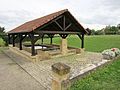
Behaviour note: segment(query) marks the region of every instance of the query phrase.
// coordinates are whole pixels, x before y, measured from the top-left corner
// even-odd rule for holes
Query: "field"
[[[85,39],[85,47],[86,51],[99,52],[103,51],[105,49],[112,48],[117,47],[115,48],[120,48],[120,36],[119,35],[113,36],[114,35],[106,36],[108,35],[104,36],[106,35],[103,35],[99,36],[86,36]],[[70,35],[72,36],[70,36],[67,38],[68,42],[68,46],[77,47],[77,48],[81,47],[81,40],[76,36]],[[53,43],[58,44],[60,43],[60,38],[58,37],[53,39]],[[45,43],[49,43],[49,39],[45,39],[44,42]],[[36,43],[41,43],[41,40],[40,40]]]

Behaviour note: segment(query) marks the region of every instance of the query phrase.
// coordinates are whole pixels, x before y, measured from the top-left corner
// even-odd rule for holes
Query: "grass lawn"
[[[104,36],[106,35],[100,35],[102,36],[99,35],[97,36],[86,36],[85,39],[85,48],[87,51],[100,52],[104,50],[105,49],[111,48],[115,47],[120,49],[120,35],[115,35],[117,36],[112,35],[106,36],[108,35]],[[76,36],[70,35],[72,36],[70,36],[66,39],[68,39],[68,46],[79,47],[77,48],[81,47],[81,40]],[[53,38],[53,43],[58,44],[60,44],[60,37],[56,37],[58,38]],[[44,43],[48,43],[51,41],[48,39],[44,39]],[[40,40],[38,41],[37,42],[37,43],[41,43],[41,40]]]
[[[109,36],[105,36],[101,35],[103,36],[94,36],[86,37],[85,40],[85,47],[87,51],[93,51],[98,52],[102,52],[104,49],[113,48],[115,47],[120,49],[120,35],[118,35],[114,36],[114,35]]]
[[[113,62],[114,63],[108,65],[108,66],[101,68],[97,70],[95,71],[97,72],[92,73],[89,75],[88,75],[84,78],[78,81],[72,85],[70,90],[120,90],[120,59],[117,60]]]

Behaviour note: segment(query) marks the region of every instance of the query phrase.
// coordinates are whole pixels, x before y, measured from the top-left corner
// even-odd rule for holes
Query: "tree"
[[[8,43],[8,37],[6,33],[5,32],[5,28],[0,26],[0,38],[1,38],[6,42],[5,44],[7,47]]]
[[[5,33],[5,28],[0,26],[0,33]]]
[[[107,26],[106,26],[104,30],[105,34],[113,34],[111,35],[115,34],[118,34],[119,29],[115,26],[109,26],[111,25]]]
[[[88,33],[88,35],[91,35],[91,31],[88,27],[86,30]]]
[[[103,30],[97,30],[96,32],[95,30],[95,35],[103,35],[104,34]]]
[[[95,31],[96,32],[93,28],[91,31],[91,35],[95,35]]]
[[[111,32],[113,32],[113,34],[117,34],[118,32],[118,28],[114,26],[113,25],[110,29]]]
[[[118,23],[117,28],[120,29],[120,24],[119,25]]]

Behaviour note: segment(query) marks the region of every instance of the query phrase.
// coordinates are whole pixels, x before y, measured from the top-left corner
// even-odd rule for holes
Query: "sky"
[[[75,17],[81,24],[85,28],[95,29],[96,30],[104,28],[107,25],[116,25],[120,23],[120,0],[0,0],[0,26],[5,27],[6,31],[8,31],[15,28],[16,27],[26,22],[43,16],[54,12],[59,11],[63,9],[68,9]]]

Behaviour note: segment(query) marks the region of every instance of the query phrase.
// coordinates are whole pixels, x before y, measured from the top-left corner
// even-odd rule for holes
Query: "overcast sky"
[[[118,25],[116,24],[120,23],[120,0],[0,0],[0,26],[4,26],[6,29],[8,31],[25,22],[51,13],[64,9],[68,9],[76,18],[85,28],[98,29],[100,29],[106,26],[107,25]]]

